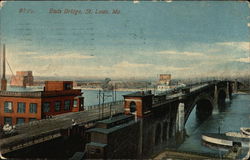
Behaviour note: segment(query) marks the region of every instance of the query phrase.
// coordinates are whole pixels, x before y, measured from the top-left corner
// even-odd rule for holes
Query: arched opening
[[[198,95],[191,106],[187,106],[187,112],[190,112],[185,119],[186,120],[185,125],[185,130],[187,135],[191,134],[203,123],[212,115],[214,107],[213,98],[208,95],[200,95],[199,97]]]
[[[133,100],[130,104],[130,112],[133,113],[136,111],[136,104]]]
[[[197,101],[196,106],[196,116],[199,121],[203,121],[207,119],[211,114],[212,116],[213,105],[210,100],[206,99],[201,99]]]
[[[163,131],[162,136],[162,140],[165,141],[167,140],[167,122],[164,122],[163,125]]]
[[[161,136],[161,127],[160,123],[158,123],[155,131],[155,145],[158,145],[160,142],[160,138],[161,138],[160,134]]]

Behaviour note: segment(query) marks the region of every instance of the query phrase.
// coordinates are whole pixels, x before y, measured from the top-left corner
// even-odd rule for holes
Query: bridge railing
[[[191,88],[196,86],[199,85],[211,83],[217,82],[217,80],[212,80],[208,81],[203,81],[190,84],[186,84],[186,87],[190,87]]]
[[[216,80],[212,80],[210,81],[206,81],[198,82],[190,84],[186,84],[185,86],[178,86],[175,88],[173,88],[164,92],[161,93],[154,96],[153,101],[153,105],[155,104],[159,104],[165,102],[168,96],[182,92],[182,89],[185,88],[190,88],[190,89],[194,88],[198,86],[202,86],[203,85],[217,82]]]
[[[99,106],[99,104],[95,105],[85,106],[85,110],[89,110],[96,109],[100,107],[102,107],[106,108],[110,107],[111,104],[111,106],[118,105],[123,105],[124,104],[124,100],[120,100],[120,101],[109,102],[100,104]]]

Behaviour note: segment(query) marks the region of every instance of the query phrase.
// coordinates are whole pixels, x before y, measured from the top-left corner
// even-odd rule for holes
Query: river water
[[[95,105],[99,104],[99,91],[97,90],[82,90],[84,98],[84,105],[86,106]],[[104,93],[104,103],[109,102],[111,102],[116,99],[116,101],[121,100],[123,100],[123,95],[125,95],[130,93],[132,92],[124,91],[117,91],[116,93],[111,91],[105,91]],[[101,91],[100,96],[100,103],[102,103],[103,101],[103,91]]]
[[[202,153],[211,153],[215,154],[220,155],[224,154],[227,151],[224,149],[214,149],[206,147],[201,144],[201,137],[202,133],[218,133],[220,127],[220,133],[231,131],[239,131],[240,127],[250,127],[250,94],[234,94],[232,100],[230,101],[226,101],[225,105],[222,110],[217,113],[213,113],[208,119],[203,122],[200,122],[196,119],[195,108],[192,112],[185,126],[188,136],[184,142],[178,149],[178,150],[183,151],[188,151]]]

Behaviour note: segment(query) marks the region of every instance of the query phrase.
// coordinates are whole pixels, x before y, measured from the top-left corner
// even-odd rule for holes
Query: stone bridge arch
[[[184,108],[186,109],[185,113],[185,119],[184,123],[186,123],[193,109],[196,107],[196,115],[198,119],[203,120],[207,118],[207,117],[211,115],[214,108],[214,98],[210,95],[206,93],[202,93],[197,96],[196,97],[192,103],[192,104]]]

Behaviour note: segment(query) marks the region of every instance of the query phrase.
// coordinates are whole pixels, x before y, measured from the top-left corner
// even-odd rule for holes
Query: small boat
[[[231,147],[239,146],[240,147],[249,147],[250,145],[250,128],[240,128],[240,132],[228,132],[220,134],[221,133],[206,133],[202,135],[202,138],[203,142],[204,142],[211,145],[226,147],[226,148]]]
[[[250,128],[242,128],[244,127],[240,128],[241,132],[246,135],[250,136]]]

